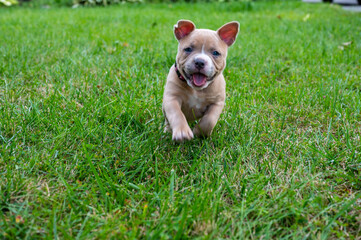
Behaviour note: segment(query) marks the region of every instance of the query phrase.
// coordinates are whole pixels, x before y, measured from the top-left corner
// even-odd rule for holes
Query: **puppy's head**
[[[239,29],[239,23],[234,21],[224,25],[216,31],[205,29],[196,29],[194,24],[190,21],[186,20],[179,20],[174,27],[174,33],[179,43],[178,47],[178,51],[176,59],[178,69],[186,80],[188,85],[197,90],[205,89],[219,74],[221,74],[226,64],[227,50],[234,42],[237,36]]]

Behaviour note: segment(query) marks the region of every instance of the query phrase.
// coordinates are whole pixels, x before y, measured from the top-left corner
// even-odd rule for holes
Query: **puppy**
[[[212,131],[218,120],[224,106],[225,98],[225,81],[223,75],[223,71],[226,65],[227,49],[235,42],[239,29],[239,23],[234,21],[224,25],[216,31],[205,29],[196,29],[195,25],[190,21],[186,20],[179,20],[174,27],[174,34],[179,43],[175,64],[170,69],[165,87],[163,98],[163,112],[165,116],[165,131],[171,132],[173,140],[179,142],[192,139],[195,136],[207,137],[211,135]],[[193,131],[189,127],[188,122],[199,120]]]

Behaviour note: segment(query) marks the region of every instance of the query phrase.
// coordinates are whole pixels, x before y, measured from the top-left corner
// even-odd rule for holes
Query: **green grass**
[[[359,239],[361,235],[361,59],[361,15],[344,11],[339,6],[322,4],[306,4],[299,2],[258,2],[235,4],[122,5],[104,8],[20,8],[0,8],[0,238],[11,239],[61,238],[92,239],[194,239]],[[226,107],[210,139],[196,139],[183,144],[172,143],[170,134],[163,134],[162,95],[168,69],[174,62],[177,44],[171,29],[178,19],[192,19],[198,27],[216,29],[227,21],[236,20],[240,22],[240,35],[230,50],[225,74],[227,85]]]

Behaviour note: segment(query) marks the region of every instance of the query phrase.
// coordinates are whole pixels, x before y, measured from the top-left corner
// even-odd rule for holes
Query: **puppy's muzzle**
[[[198,58],[194,60],[195,67],[199,70],[205,69],[204,68],[206,64],[205,60],[200,58]]]

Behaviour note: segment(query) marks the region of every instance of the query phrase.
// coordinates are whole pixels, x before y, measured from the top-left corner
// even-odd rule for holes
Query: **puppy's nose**
[[[205,64],[205,60],[201,59],[195,59],[195,65],[198,70],[199,68],[199,70],[204,68]]]

